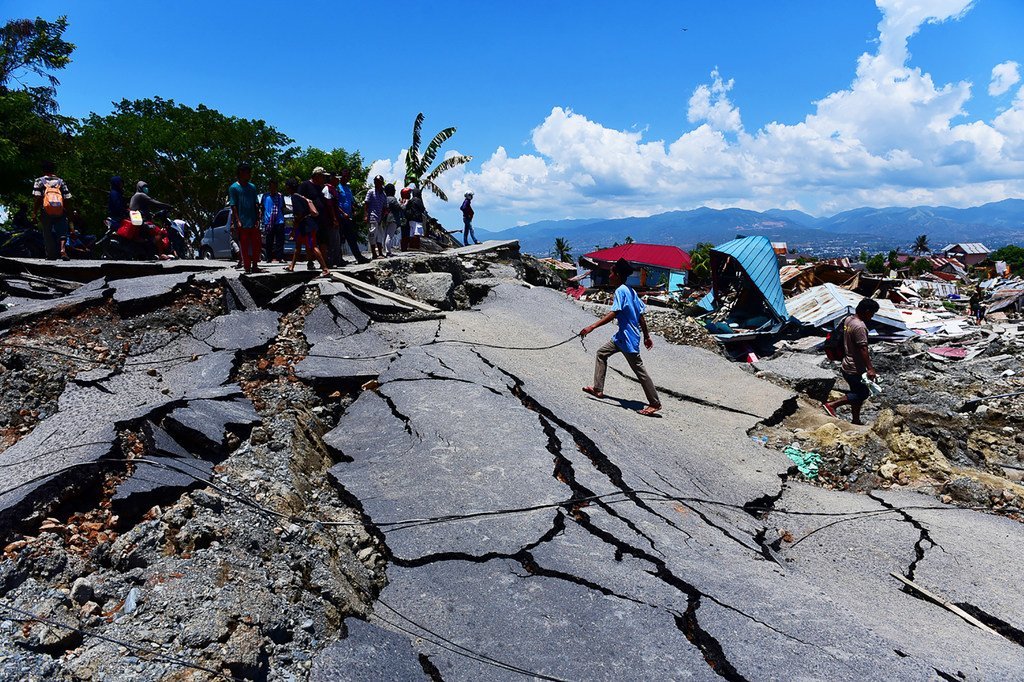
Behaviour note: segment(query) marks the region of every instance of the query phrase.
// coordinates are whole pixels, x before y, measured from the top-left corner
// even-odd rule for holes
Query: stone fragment
[[[429,680],[420,663],[418,655],[408,638],[364,621],[349,618],[346,623],[348,633],[346,638],[327,647],[315,657],[309,675],[310,682],[389,682],[393,680]]]

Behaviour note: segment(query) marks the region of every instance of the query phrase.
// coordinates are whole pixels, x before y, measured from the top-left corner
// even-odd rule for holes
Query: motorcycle
[[[123,220],[116,226],[107,221],[107,232],[96,244],[104,259],[123,260],[168,260],[174,258],[176,250],[172,245],[170,232],[179,233],[173,226],[169,229],[162,224],[167,222],[167,208],[154,213],[151,220],[144,220],[138,215]]]
[[[10,231],[0,230],[0,256],[30,258],[42,258],[45,254],[45,250],[43,236],[39,230],[31,229],[15,230]]]

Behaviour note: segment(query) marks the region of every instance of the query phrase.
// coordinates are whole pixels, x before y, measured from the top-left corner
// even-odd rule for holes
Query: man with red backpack
[[[35,180],[33,188],[33,219],[41,219],[41,230],[44,242],[45,259],[56,260],[58,253],[63,260],[70,260],[66,252],[66,242],[69,230],[68,218],[71,214],[71,201],[73,197],[64,180],[55,174],[55,167],[53,161],[45,161],[42,165],[43,175]]]
[[[871,393],[863,377],[872,382],[877,376],[868,351],[868,332],[867,325],[881,307],[875,299],[864,298],[858,303],[854,314],[844,319],[826,342],[826,352],[830,359],[837,360],[840,356],[840,350],[836,342],[841,331],[841,372],[851,390],[838,400],[823,403],[823,408],[830,416],[837,417],[836,408],[849,404],[852,412],[852,424],[863,425],[860,416],[862,406]]]

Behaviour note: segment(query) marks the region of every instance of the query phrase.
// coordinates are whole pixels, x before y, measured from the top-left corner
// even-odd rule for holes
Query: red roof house
[[[691,264],[689,254],[676,246],[632,243],[599,250],[587,254],[583,257],[600,265],[612,264],[622,258],[634,265],[645,265],[672,271],[691,270]]]

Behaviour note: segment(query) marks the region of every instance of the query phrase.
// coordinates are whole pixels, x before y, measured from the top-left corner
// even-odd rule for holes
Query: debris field
[[[1020,503],[1007,470],[1020,451],[1014,402],[991,401],[969,413],[955,411],[978,390],[1012,388],[1021,357],[1015,340],[993,341],[971,361],[936,359],[919,340],[895,345],[879,355],[879,369],[901,375],[870,414],[876,426],[861,432],[809,417],[810,395],[830,389],[825,370],[797,352],[750,367],[728,361],[693,325],[676,320],[678,345],[660,338],[645,360],[666,405],[660,418],[640,417],[641,389],[614,359],[603,401],[580,392],[593,370],[594,348],[575,337],[595,314],[559,291],[559,277],[508,242],[493,243],[354,267],[329,280],[308,272],[244,275],[216,263],[51,265],[4,259],[0,264],[22,293],[0,301],[0,531],[0,679],[72,680],[659,679],[1014,679],[1024,670]],[[819,485],[808,482],[781,450],[792,443],[823,453]],[[985,482],[987,475],[1005,480],[997,501],[958,479]]]

